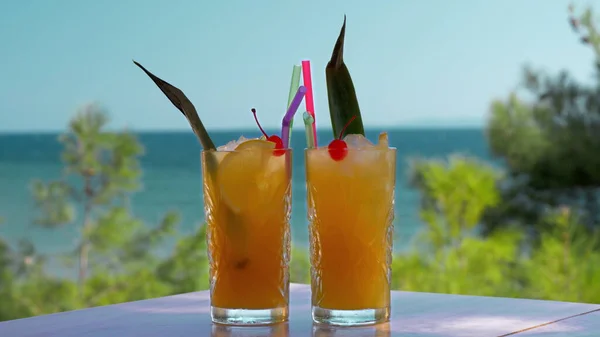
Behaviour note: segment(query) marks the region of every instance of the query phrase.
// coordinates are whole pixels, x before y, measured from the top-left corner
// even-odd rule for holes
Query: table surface
[[[290,319],[288,323],[264,327],[229,327],[211,324],[209,310],[209,293],[205,291],[42,316],[4,322],[0,322],[0,336],[21,337],[113,337],[138,337],[234,336],[239,337],[270,336],[349,336],[469,337],[502,336],[544,337],[563,336],[575,337],[584,336],[600,336],[600,305],[547,301],[393,291],[392,296],[392,316],[390,322],[374,326],[353,328],[339,328],[313,325],[310,315],[310,289],[309,285],[291,284],[290,289]]]

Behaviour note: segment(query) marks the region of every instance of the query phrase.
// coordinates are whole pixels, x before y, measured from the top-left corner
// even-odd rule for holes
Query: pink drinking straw
[[[299,86],[293,99],[282,121],[282,130],[281,134],[282,136],[283,148],[286,149],[289,147],[289,131],[291,122],[303,99],[308,89],[304,86]]]
[[[312,84],[310,62],[310,60],[303,60],[302,63],[303,80],[303,84],[306,88],[306,94],[305,103],[306,111],[312,116],[313,120],[312,128],[315,147],[317,147],[316,119],[315,117],[314,102]]]

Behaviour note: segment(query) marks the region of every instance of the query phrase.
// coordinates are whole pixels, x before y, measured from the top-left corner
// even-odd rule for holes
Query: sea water
[[[49,230],[32,225],[35,215],[30,188],[32,179],[50,180],[60,178],[62,171],[60,156],[62,147],[58,140],[58,134],[0,134],[0,215],[5,221],[0,226],[0,235],[15,245],[20,238],[32,239],[39,251],[46,253],[63,252],[75,246],[78,230],[73,226]],[[174,210],[182,214],[179,230],[183,233],[189,233],[199,226],[204,220],[200,160],[201,147],[191,131],[176,132],[141,132],[136,135],[145,148],[145,154],[140,158],[143,170],[142,187],[131,199],[132,211],[150,226],[159,222],[165,211]],[[395,210],[395,241],[394,246],[396,251],[408,248],[410,242],[423,227],[418,215],[419,193],[408,186],[408,161],[412,158],[442,158],[453,153],[471,155],[486,160],[491,160],[483,129],[401,129],[388,131],[390,146],[397,148],[398,159]],[[306,145],[304,133],[294,131],[291,142],[294,151],[293,173],[292,240],[295,245],[308,246],[308,237],[306,214],[306,195],[303,151]],[[260,137],[258,130],[247,130],[210,132],[216,145],[222,145],[243,135],[247,137]],[[318,132],[319,145],[325,145],[334,137],[330,129]],[[372,129],[366,132],[369,139],[376,143],[380,130]],[[276,130],[268,130],[270,135]]]

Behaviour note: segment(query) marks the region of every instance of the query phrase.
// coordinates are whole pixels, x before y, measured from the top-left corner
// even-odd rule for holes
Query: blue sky
[[[345,59],[354,80],[365,124],[370,127],[483,125],[490,101],[507,95],[518,83],[522,66],[527,63],[552,71],[565,68],[581,79],[591,76],[592,52],[580,44],[567,23],[567,0],[465,0],[455,1],[433,0],[374,1],[354,0],[320,1],[232,0],[226,1],[160,0],[85,1],[76,0],[36,1],[0,0],[0,131],[62,130],[78,106],[91,101],[101,102],[110,112],[113,127],[128,127],[138,130],[190,129],[184,118],[131,60],[135,59],[157,75],[182,89],[196,106],[208,129],[254,127],[250,108],[255,106],[265,127],[280,126],[286,103],[292,66],[307,58],[312,62],[318,128],[329,128],[324,70],[345,14],[347,18]],[[587,2],[574,2],[580,7]]]

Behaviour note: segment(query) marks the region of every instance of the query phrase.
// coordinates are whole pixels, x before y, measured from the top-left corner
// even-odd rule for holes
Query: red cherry
[[[254,116],[254,118],[262,134],[266,137],[268,142],[269,141],[275,143],[275,149],[274,154],[275,156],[279,156],[284,155],[285,151],[282,140],[279,136],[275,135],[267,136],[266,132],[264,131],[259,122],[256,114],[256,110],[257,109],[253,108],[251,110]]]
[[[279,136],[275,135],[270,135],[272,136],[267,137],[267,140],[271,142],[275,143],[275,148],[274,155],[276,156],[280,156],[284,154],[285,152],[283,145],[283,141],[282,140]]]
[[[336,161],[340,161],[344,159],[347,155],[348,151],[348,147],[346,142],[342,140],[342,135],[343,137],[344,132],[348,126],[357,116],[353,116],[347,123],[341,131],[338,139],[334,139],[328,146],[328,151],[332,159]]]
[[[344,159],[347,155],[348,150],[347,149],[347,145],[345,141],[338,139],[334,139],[328,146],[328,151],[330,155],[331,158],[336,161],[340,161]]]

